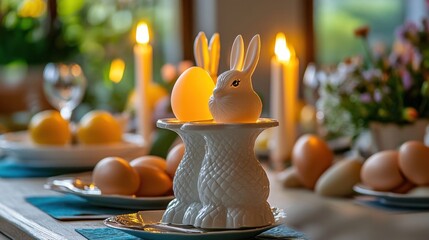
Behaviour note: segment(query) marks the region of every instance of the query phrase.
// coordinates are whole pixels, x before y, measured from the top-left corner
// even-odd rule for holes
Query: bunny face
[[[218,77],[218,80],[215,88],[213,92],[213,95],[218,96],[232,95],[237,94],[241,92],[246,93],[250,91],[253,91],[252,82],[245,79],[248,77],[244,75],[243,72],[236,70],[231,70],[223,73]]]
[[[231,53],[230,69],[219,76],[213,94],[210,98],[209,103],[210,110],[216,122],[222,122],[226,123],[231,122],[255,122],[260,116],[262,109],[262,104],[260,98],[253,89],[251,77],[256,67],[259,58],[260,46],[260,40],[259,35],[255,35],[249,45],[244,62],[243,64],[244,52],[244,45],[242,37],[239,35],[234,41]]]

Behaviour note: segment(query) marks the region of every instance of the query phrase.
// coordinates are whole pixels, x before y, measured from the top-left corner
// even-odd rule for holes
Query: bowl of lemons
[[[98,110],[91,111],[84,115],[77,124],[72,124],[62,118],[60,112],[53,110],[48,110],[37,113],[33,116],[29,124],[27,131],[14,132],[6,133],[0,136],[0,149],[10,156],[10,159],[28,167],[39,167],[48,168],[52,167],[71,168],[85,168],[94,167],[100,159],[109,156],[116,156],[128,159],[132,159],[147,154],[148,148],[146,144],[139,135],[124,132],[120,123],[113,115],[106,111]]]

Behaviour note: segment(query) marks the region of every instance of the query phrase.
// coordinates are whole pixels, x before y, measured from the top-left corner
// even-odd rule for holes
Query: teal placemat
[[[29,167],[14,161],[11,157],[4,157],[0,159],[0,178],[27,178],[46,177],[50,177],[58,175],[87,171],[92,168],[37,168]]]
[[[75,229],[78,233],[89,240],[103,240],[107,239],[112,240],[139,240],[140,238],[135,237],[124,232],[111,228],[97,228],[93,229]]]
[[[102,240],[106,239],[113,240],[136,240],[140,239],[124,232],[111,228],[98,228],[90,229],[75,229],[77,232],[89,240]],[[269,230],[249,240],[269,240],[304,239],[308,239],[303,233],[287,227],[287,226],[282,225],[275,228]]]
[[[91,219],[104,219],[110,216],[115,215],[132,213],[137,210],[132,210],[112,208],[106,207],[96,206],[89,203],[85,200],[77,196],[71,195],[61,195],[59,196],[43,196],[25,197],[26,201],[38,208],[42,211],[55,218],[59,220],[68,220]]]

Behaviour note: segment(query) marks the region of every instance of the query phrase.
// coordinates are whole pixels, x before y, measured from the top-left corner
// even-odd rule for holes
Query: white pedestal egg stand
[[[254,153],[254,146],[256,138],[264,129],[277,126],[278,122],[274,119],[260,118],[254,123],[179,122],[173,119],[162,119],[157,122],[158,127],[169,129],[178,133],[185,143],[185,154],[179,166],[173,183],[173,187],[176,198],[169,204],[161,222],[169,223],[192,225],[196,227],[215,229],[234,229],[266,226],[274,223],[274,217],[267,200],[269,193],[269,182],[265,172]]]

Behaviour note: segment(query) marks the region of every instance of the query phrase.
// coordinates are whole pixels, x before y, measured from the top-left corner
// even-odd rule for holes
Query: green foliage
[[[158,156],[164,158],[166,158],[171,147],[174,142],[178,136],[176,133],[170,130],[164,129],[159,129],[159,127],[156,131],[155,137],[148,155],[153,155]]]
[[[134,71],[133,48],[135,41],[134,30],[138,21],[145,20],[154,29],[162,29],[164,23],[155,21],[153,17],[157,5],[153,1],[141,0],[123,1],[109,0],[0,0],[0,65],[13,65],[17,63],[31,65],[44,65],[50,62],[76,62],[80,64],[88,80],[88,88],[82,104],[80,108],[88,110],[98,108],[118,112],[123,110],[129,94],[134,87]],[[122,59],[126,65],[121,83],[114,83],[109,80],[108,75],[111,61],[117,58]],[[154,46],[154,68],[158,69],[164,62],[159,46]],[[159,73],[154,70],[154,79],[159,78]]]
[[[0,10],[0,64],[3,65],[13,62],[23,62],[29,64],[44,64],[51,61],[56,62],[68,59],[77,53],[79,41],[75,38],[68,38],[65,33],[66,26],[70,19],[66,17],[59,19],[55,11],[50,10],[50,5],[46,5],[44,1],[36,1],[33,6],[29,1],[3,0]]]

